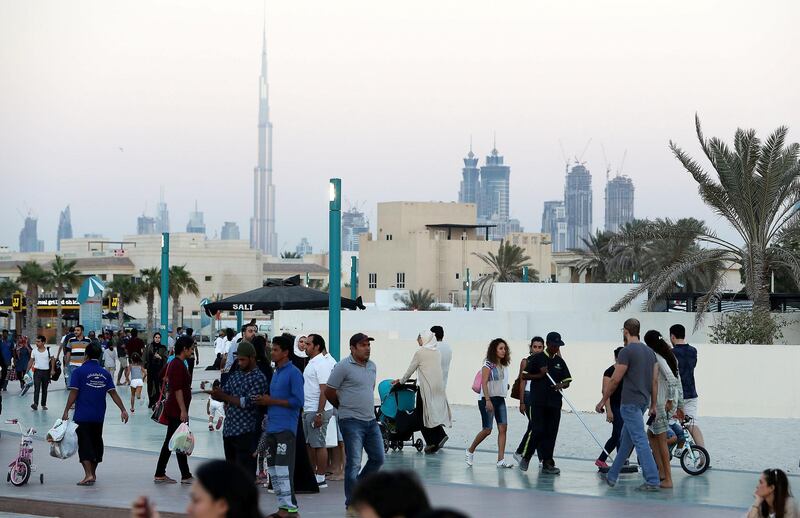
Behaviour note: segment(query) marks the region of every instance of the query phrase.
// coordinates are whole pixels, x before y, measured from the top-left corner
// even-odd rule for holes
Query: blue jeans
[[[63,366],[63,372],[65,384],[66,387],[69,388],[69,384],[72,372],[77,367],[74,367],[70,364],[68,363]]]
[[[643,415],[647,409],[648,405],[621,404],[620,413],[624,421],[620,441],[614,461],[607,474],[607,480],[615,484],[623,466],[635,447],[645,480],[647,484],[656,486],[660,485],[660,479],[657,467],[647,437],[643,420]]]
[[[339,420],[339,426],[342,434],[345,451],[345,505],[349,507],[352,494],[357,481],[380,469],[384,461],[384,454],[383,439],[378,424],[376,420],[366,421],[349,418]],[[361,469],[362,449],[366,452],[368,459],[365,466]]]

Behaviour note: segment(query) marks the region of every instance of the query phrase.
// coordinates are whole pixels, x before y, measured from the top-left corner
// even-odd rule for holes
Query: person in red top
[[[134,328],[131,331],[131,339],[127,342],[126,347],[127,354],[129,358],[135,353],[139,354],[140,357],[142,357],[145,345],[143,341],[138,337],[138,330]]]
[[[189,372],[184,362],[192,355],[192,345],[191,340],[181,337],[175,345],[175,359],[166,366],[165,380],[168,387],[168,392],[162,415],[162,422],[166,420],[167,429],[165,439],[159,457],[154,478],[154,483],[176,483],[176,480],[166,476],[166,469],[171,453],[168,445],[170,439],[181,423],[188,423],[189,419],[188,411],[191,399],[191,389]],[[177,461],[181,474],[181,484],[192,484],[194,480],[189,468],[186,454],[176,452]]]

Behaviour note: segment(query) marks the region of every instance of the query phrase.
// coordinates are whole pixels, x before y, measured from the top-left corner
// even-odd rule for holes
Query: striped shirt
[[[82,365],[84,361],[86,348],[90,343],[88,338],[84,337],[80,339],[72,337],[65,346],[65,348],[70,354],[70,360],[69,362],[71,366],[78,366]]]

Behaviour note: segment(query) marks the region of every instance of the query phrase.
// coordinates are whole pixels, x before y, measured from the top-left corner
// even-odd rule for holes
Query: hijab
[[[422,347],[432,350],[437,350],[437,344],[434,333],[428,330],[424,330],[418,334],[421,338],[421,342]]]
[[[300,350],[299,345],[299,343],[301,336],[297,336],[294,340],[294,355],[299,358],[307,358],[307,355],[305,351]]]

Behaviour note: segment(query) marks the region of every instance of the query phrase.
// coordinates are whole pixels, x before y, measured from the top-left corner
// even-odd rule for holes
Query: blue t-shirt
[[[289,361],[284,366],[276,368],[270,384],[270,396],[275,399],[286,400],[289,404],[288,408],[280,406],[270,406],[268,412],[269,418],[266,432],[271,433],[277,433],[283,431],[289,431],[295,434],[300,413],[304,400],[304,377],[298,368]]]
[[[0,352],[5,360],[8,365],[11,360],[14,347],[13,341],[10,338],[5,340],[0,339]]]
[[[101,366],[98,360],[87,360],[79,367],[74,370],[70,377],[69,388],[73,390],[77,389],[78,393],[73,417],[73,421],[77,423],[103,423],[106,410],[106,394],[115,388],[111,374]]]
[[[15,370],[18,372],[22,372],[26,371],[30,362],[31,354],[31,350],[27,347],[24,347],[17,349],[17,358],[15,364]]]

